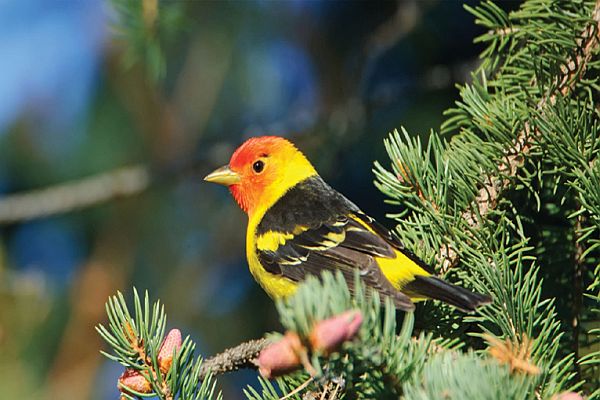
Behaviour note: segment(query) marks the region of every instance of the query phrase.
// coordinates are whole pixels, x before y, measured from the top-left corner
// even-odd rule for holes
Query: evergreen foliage
[[[545,397],[583,381],[588,390],[599,386],[600,371],[589,362],[581,364],[582,351],[598,342],[588,330],[598,323],[598,315],[591,305],[597,301],[599,232],[598,216],[599,140],[597,100],[598,50],[598,4],[593,2],[528,1],[517,11],[507,14],[490,2],[469,9],[488,31],[476,41],[488,44],[482,55],[482,64],[473,76],[473,82],[460,88],[461,100],[448,113],[440,133],[432,132],[426,147],[405,132],[392,134],[385,144],[392,162],[391,171],[376,163],[377,186],[403,211],[394,217],[398,222],[397,232],[406,245],[432,264],[441,258],[460,259],[459,268],[446,263],[442,271],[452,280],[461,280],[479,290],[492,292],[495,304],[456,322],[456,315],[435,317],[450,318],[459,328],[466,322],[475,322],[485,332],[518,340],[534,338],[533,358],[543,371],[538,394]],[[465,338],[463,332],[450,333],[447,323],[436,332]]]
[[[489,1],[468,9],[486,32],[475,41],[485,46],[471,82],[460,87],[460,100],[448,112],[439,132],[431,131],[426,144],[403,129],[392,133],[384,143],[391,162],[375,163],[376,185],[399,210],[390,217],[397,222],[396,234],[408,248],[433,266],[449,280],[494,296],[494,303],[469,316],[437,303],[427,302],[417,312],[418,329],[413,314],[397,314],[389,301],[382,309],[377,294],[365,293],[358,281],[356,296],[351,296],[341,276],[325,275],[321,280],[310,279],[290,301],[276,304],[283,326],[305,340],[316,322],[351,309],[360,309],[364,319],[357,337],[332,354],[309,353],[312,376],[305,369],[288,374],[272,382],[259,378],[259,386],[246,389],[248,399],[311,398],[501,399],[552,398],[565,391],[580,390],[592,399],[600,399],[600,162],[600,144],[598,96],[600,2],[588,1],[527,0],[517,11],[506,13]],[[148,371],[155,364],[165,326],[163,309],[156,304],[151,313],[147,298],[143,304],[135,297],[135,316],[131,317],[120,294],[108,302],[109,327],[98,330],[114,351],[108,357],[146,374],[159,397],[163,383]],[[208,377],[197,390],[200,361],[193,359],[193,345],[187,338],[166,381],[172,393],[180,393],[182,398],[214,398],[214,385]],[[122,327],[130,324],[153,362],[141,362]],[[397,330],[396,321],[403,317],[402,327]]]
[[[138,397],[157,397],[162,400],[167,400],[175,398],[184,400],[219,399],[220,395],[215,396],[215,383],[210,375],[201,382],[199,373],[202,363],[202,358],[194,358],[195,344],[190,340],[189,336],[184,339],[179,349],[175,349],[170,367],[167,371],[161,372],[161,366],[159,362],[159,354],[164,341],[166,322],[166,317],[163,306],[157,301],[150,306],[150,302],[147,292],[142,303],[136,290],[134,290],[133,316],[129,311],[123,295],[119,293],[108,300],[106,307],[109,322],[108,328],[102,325],[96,327],[97,331],[112,349],[112,353],[101,351],[105,356],[121,364],[127,369],[136,371],[150,383],[151,390],[146,393],[142,393],[132,389],[124,387],[121,380],[118,386],[122,392],[122,399],[134,399]]]

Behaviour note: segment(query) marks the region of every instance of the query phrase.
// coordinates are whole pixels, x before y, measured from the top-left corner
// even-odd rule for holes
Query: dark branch
[[[583,257],[585,250],[585,244],[580,240],[583,228],[585,224],[585,217],[580,214],[575,222],[574,237],[575,254],[574,261],[575,267],[573,273],[573,285],[574,293],[572,307],[573,352],[578,360],[580,356],[579,339],[581,329],[581,312],[582,308],[584,287],[583,278],[583,272],[585,260]],[[575,371],[577,375],[577,379],[581,379],[581,367],[579,363],[575,363]]]

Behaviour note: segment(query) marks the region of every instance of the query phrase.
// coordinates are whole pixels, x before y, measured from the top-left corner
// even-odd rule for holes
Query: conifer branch
[[[221,393],[215,393],[215,382],[211,374],[205,374],[204,379],[200,380],[199,373],[202,366],[202,359],[194,357],[195,345],[188,336],[183,341],[180,330],[172,329],[165,337],[166,317],[163,306],[157,301],[151,305],[147,292],[142,301],[134,288],[133,314],[130,312],[124,297],[120,292],[108,299],[106,306],[108,321],[106,325],[100,324],[95,327],[97,331],[110,347],[110,352],[101,351],[106,357],[123,365],[125,369],[118,381],[117,386],[121,393],[121,399],[135,399],[141,397],[155,396],[162,400],[172,400],[176,398],[195,400],[221,399]]]
[[[495,207],[500,193],[509,185],[509,178],[515,176],[524,156],[528,154],[531,148],[530,143],[531,138],[540,134],[539,130],[531,126],[530,122],[525,122],[523,128],[515,140],[513,146],[505,151],[506,157],[498,166],[498,172],[503,176],[490,176],[485,179],[486,183],[479,191],[474,201],[477,211],[465,211],[462,216],[472,228],[479,227],[478,216],[485,217],[491,209]],[[597,0],[592,16],[595,24],[591,24],[583,31],[578,45],[581,50],[575,58],[570,58],[562,69],[563,75],[557,78],[557,82],[560,93],[564,96],[568,95],[576,84],[575,76],[582,77],[593,54],[599,43],[600,21],[600,0]],[[546,104],[554,104],[557,96],[555,92],[547,96],[543,96],[536,106],[537,110],[542,110]]]
[[[488,45],[482,54],[481,78],[462,87],[457,107],[449,109],[440,133],[431,132],[426,145],[403,130],[393,132],[385,143],[391,162],[391,171],[375,163],[376,185],[400,211],[391,217],[398,221],[397,234],[415,253],[427,259],[439,256],[442,274],[462,258],[469,271],[455,270],[451,277],[466,280],[475,290],[493,293],[494,303],[463,319],[440,311],[432,321],[440,322],[440,314],[452,321],[473,322],[508,345],[497,346],[496,355],[507,356],[511,347],[528,356],[540,371],[538,382],[527,392],[544,398],[580,387],[595,387],[588,383],[598,356],[582,356],[561,326],[559,314],[567,311],[566,320],[578,314],[581,320],[594,317],[585,302],[564,308],[565,299],[547,298],[541,288],[555,272],[546,266],[555,252],[564,250],[553,245],[576,229],[576,242],[582,245],[575,260],[582,268],[597,261],[594,248],[600,248],[597,238],[600,192],[597,185],[599,173],[594,163],[599,153],[598,118],[596,105],[600,14],[600,0],[561,3],[542,0],[525,2],[520,9],[509,13],[489,1],[469,10],[489,32],[475,39]],[[569,296],[597,298],[583,291],[588,275],[561,269],[563,274],[549,285],[568,285]],[[540,221],[547,215],[556,218],[572,220],[582,216],[595,223],[591,226],[556,225],[555,221]],[[446,324],[436,329],[443,335],[455,328]],[[585,358],[586,370],[577,377],[576,368]],[[525,337],[530,338],[532,345],[525,353]],[[436,397],[433,384],[429,398]],[[581,287],[573,287],[574,277]],[[570,209],[575,202],[579,210]]]
[[[526,121],[514,141],[512,146],[505,150],[505,157],[497,167],[498,175],[489,175],[482,180],[486,183],[479,190],[474,200],[472,208],[463,212],[462,217],[472,229],[479,228],[482,220],[496,205],[501,193],[510,185],[510,179],[516,176],[519,167],[522,163],[524,158],[531,151],[531,139],[540,135],[540,131]],[[556,78],[557,91],[563,96],[568,96],[577,82],[577,77],[581,78],[585,73],[587,67],[600,41],[600,0],[597,0],[591,17],[593,22],[584,29],[579,39],[577,55],[568,59],[561,69],[563,74]],[[456,263],[458,255],[454,250],[447,246],[442,246],[438,254],[445,260],[444,266],[448,266]],[[555,105],[558,92],[554,91],[540,99],[536,106],[537,110],[543,113],[544,107],[548,104]]]

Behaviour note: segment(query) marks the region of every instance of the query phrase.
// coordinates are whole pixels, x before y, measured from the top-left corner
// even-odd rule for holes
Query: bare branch
[[[212,357],[205,360],[202,364],[200,372],[200,379],[204,379],[210,371],[213,375],[219,375],[225,373],[235,371],[244,368],[257,368],[254,361],[269,342],[267,339],[261,338],[244,342],[234,347],[227,349],[220,353]]]
[[[122,168],[72,182],[68,182],[47,188],[16,194],[8,195],[0,199],[0,224],[8,224],[65,212],[83,208],[110,200],[117,197],[134,195],[144,190],[150,182],[150,174],[146,166],[140,165]]]

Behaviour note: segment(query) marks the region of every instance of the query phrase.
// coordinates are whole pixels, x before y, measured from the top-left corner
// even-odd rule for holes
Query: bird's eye
[[[252,167],[255,173],[260,173],[263,171],[264,167],[264,161],[260,160],[258,160],[253,163]]]

